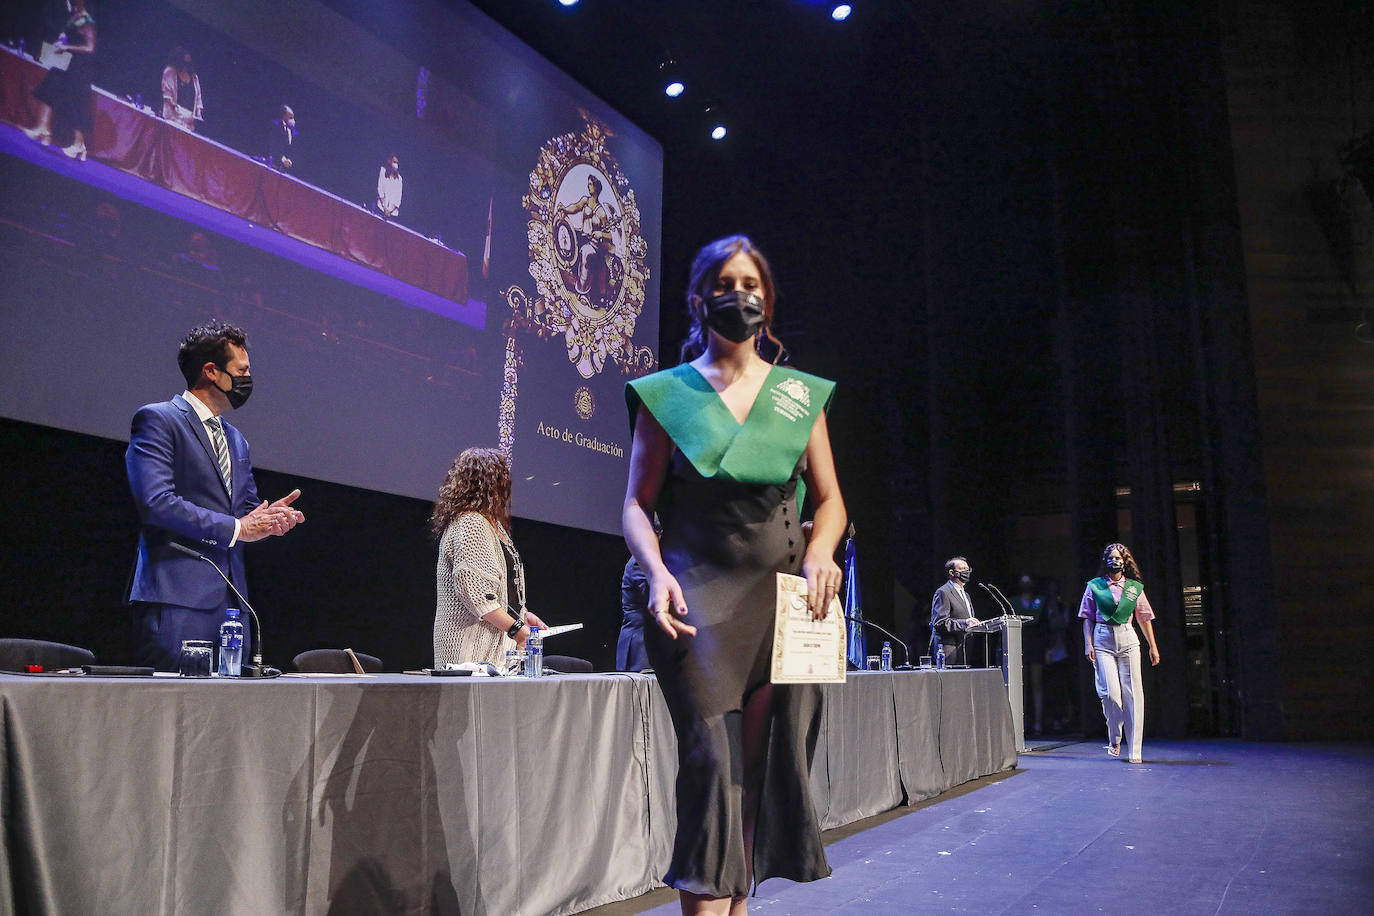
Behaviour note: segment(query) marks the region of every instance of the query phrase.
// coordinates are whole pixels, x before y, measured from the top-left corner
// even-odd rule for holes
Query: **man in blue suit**
[[[227,607],[239,604],[216,571],[203,561],[174,550],[173,542],[191,548],[216,562],[246,597],[242,544],[284,534],[305,518],[290,505],[301,495],[297,489],[274,503],[259,502],[247,441],[220,415],[245,403],[253,389],[244,331],[219,322],[191,330],[181,342],[177,360],[188,389],[169,401],[145,405],[134,415],[125,465],[142,528],[129,597],[133,610],[135,653],[139,664],[175,671],[182,639],[215,640]],[[249,641],[245,633],[244,656],[249,656]]]

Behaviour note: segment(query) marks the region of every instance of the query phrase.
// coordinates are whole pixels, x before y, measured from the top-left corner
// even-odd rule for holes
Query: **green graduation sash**
[[[653,416],[702,477],[720,477],[744,483],[786,484],[804,450],[818,414],[829,409],[835,383],[786,367],[773,365],[743,425],[738,423],[717,392],[690,363],[686,363],[627,383],[626,396],[632,430],[641,403]]]
[[[1123,624],[1129,621],[1139,598],[1143,593],[1143,583],[1124,577],[1122,583],[1123,587],[1122,598],[1118,604],[1108,587],[1109,579],[1099,576],[1088,583],[1096,602],[1099,614],[1105,621],[1115,625]]]

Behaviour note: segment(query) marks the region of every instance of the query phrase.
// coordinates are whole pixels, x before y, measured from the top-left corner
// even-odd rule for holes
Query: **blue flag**
[[[859,579],[857,574],[856,553],[853,536],[846,540],[844,570],[844,612],[846,617],[861,619],[862,615]],[[863,625],[854,619],[846,620],[847,632],[847,658],[850,664],[861,671],[867,667],[866,637]]]

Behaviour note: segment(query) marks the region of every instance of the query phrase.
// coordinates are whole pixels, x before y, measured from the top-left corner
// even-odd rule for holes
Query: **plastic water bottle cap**
[[[240,609],[231,607],[226,609],[227,618],[232,620],[237,619],[240,615]]]

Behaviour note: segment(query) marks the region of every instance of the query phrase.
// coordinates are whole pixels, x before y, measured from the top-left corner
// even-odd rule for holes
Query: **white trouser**
[[[1095,654],[1096,691],[1102,702],[1109,744],[1122,746],[1122,753],[1135,761],[1141,758],[1143,722],[1143,687],[1141,681],[1140,641],[1130,621],[1120,625],[1097,623],[1093,635]]]

